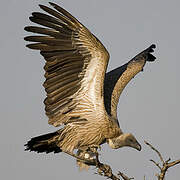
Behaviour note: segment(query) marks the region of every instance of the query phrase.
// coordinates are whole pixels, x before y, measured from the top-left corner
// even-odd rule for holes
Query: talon
[[[98,153],[97,150],[99,149],[101,152],[101,146],[99,145],[92,145],[94,146],[90,146],[89,149],[90,151],[94,153]]]
[[[98,147],[101,152],[101,146],[99,145]]]
[[[103,171],[100,169],[97,170],[97,171],[99,175],[103,176]]]

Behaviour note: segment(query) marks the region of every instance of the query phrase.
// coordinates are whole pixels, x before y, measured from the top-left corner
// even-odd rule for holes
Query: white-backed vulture
[[[53,8],[42,5],[39,7],[47,13],[34,12],[30,18],[31,21],[42,26],[28,26],[24,29],[29,32],[36,33],[36,35],[25,37],[25,41],[32,42],[26,46],[31,49],[39,50],[46,62],[44,67],[45,71],[45,80],[44,85],[47,96],[44,101],[46,114],[48,116],[50,124],[56,127],[61,126],[59,130],[55,132],[32,138],[26,145],[26,150],[49,153],[52,152],[57,153],[62,151],[71,154],[77,149],[77,156],[85,152],[84,158],[89,158],[88,151],[90,155],[91,149],[98,147],[103,143],[107,142],[111,148],[119,148],[124,146],[128,146],[141,151],[141,146],[133,135],[128,133],[123,133],[119,126],[117,114],[117,106],[120,95],[127,84],[136,74],[143,70],[144,65],[148,61],[154,61],[155,57],[151,54],[155,46],[154,44],[136,56],[126,64],[107,73],[106,72],[109,59],[109,53],[101,43],[90,31],[68,12],[61,7],[53,3],[49,3]]]

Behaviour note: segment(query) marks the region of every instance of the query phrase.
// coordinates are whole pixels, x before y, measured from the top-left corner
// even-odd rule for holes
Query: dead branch
[[[106,164],[101,163],[99,160],[99,156],[100,155],[96,154],[96,167],[98,170],[98,174],[109,178],[109,179],[116,180],[120,180],[120,176],[121,178],[122,176],[123,180],[131,180],[135,178],[130,178],[128,177],[123,173],[119,171],[117,175],[114,175],[112,172],[112,170],[110,166]]]
[[[149,143],[145,141],[144,141],[146,145],[147,143],[148,147],[149,145],[151,149],[155,151],[158,155],[160,159],[162,162],[163,164],[164,162],[163,158],[160,152]]]
[[[102,176],[104,176],[110,179],[115,180],[120,180],[119,177],[113,174],[112,171],[111,167],[109,165],[101,163],[99,160],[99,156],[100,155],[96,154],[95,164],[94,164],[98,170],[98,174]]]
[[[119,171],[118,174],[119,177],[120,175],[123,179],[124,180],[131,180],[135,178],[130,178],[126,176],[126,175]]]
[[[130,180],[135,178],[128,178],[126,175],[119,171],[117,175],[114,175],[112,171],[112,169],[109,165],[101,163],[99,160],[99,155],[97,152],[96,157],[96,158],[92,160],[90,160],[79,158],[73,155],[73,156],[77,158],[81,161],[88,165],[95,166],[97,168],[97,172],[96,174],[106,177],[109,179],[116,180],[120,180],[120,176],[121,178],[122,176],[123,180]]]
[[[160,170],[160,172],[161,173],[157,174],[158,180],[164,180],[165,176],[166,173],[169,168],[174,166],[178,164],[180,164],[180,159],[175,161],[169,162],[171,160],[170,158],[167,160],[165,162],[160,152],[149,143],[145,141],[144,141],[146,145],[148,145],[151,149],[157,153],[159,157],[162,164],[161,166],[159,165],[160,164],[151,159],[150,161],[154,163]]]
[[[120,176],[123,180],[131,180],[135,178],[130,178],[128,177],[123,173],[119,171],[117,175],[114,175],[112,171],[112,169],[109,165],[101,163],[99,160],[99,155],[97,152],[95,158],[90,160],[86,159],[85,159],[74,154],[69,152],[65,152],[68,154],[72,156],[90,166],[94,166],[97,168],[97,172],[96,174],[106,177],[109,179],[116,180],[120,180]],[[162,156],[160,152],[154,147],[149,143],[145,141],[144,141],[146,145],[148,145],[152,150],[156,152],[160,159],[160,163],[158,163],[152,159],[149,160],[160,170],[159,174],[155,175],[158,177],[158,180],[164,180],[165,176],[166,173],[169,168],[174,166],[178,164],[180,164],[180,159],[175,161],[169,162],[171,161],[170,157],[169,159],[165,161]],[[146,179],[144,175],[144,180]]]
[[[84,162],[86,164],[91,166],[95,166],[97,169],[97,174],[101,175],[113,180],[120,180],[119,177],[122,177],[123,179],[124,180],[130,180],[135,178],[128,178],[126,175],[119,171],[118,175],[114,175],[112,172],[112,168],[109,165],[101,163],[99,160],[99,155],[100,154],[96,153],[96,158],[94,159],[90,159],[92,160],[88,159],[88,160],[78,156],[73,153],[69,152],[64,152],[79,160],[80,161]]]

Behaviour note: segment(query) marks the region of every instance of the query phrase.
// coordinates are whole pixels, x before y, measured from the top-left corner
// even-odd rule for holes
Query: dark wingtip
[[[54,4],[55,3],[49,2],[48,2],[52,7]]]
[[[30,41],[28,40],[29,38],[28,37],[30,36],[28,36],[24,37],[25,42],[26,41]]]
[[[24,145],[25,148],[24,151],[31,151],[30,145],[30,141],[29,141],[25,144]]]
[[[42,10],[47,11],[45,10],[49,9],[49,7],[41,4],[39,4],[39,6]]]
[[[42,10],[44,6],[45,5],[40,4],[39,3],[39,6]]]
[[[26,47],[32,49],[31,46],[31,44],[27,44]],[[26,40],[25,37],[24,40]]]
[[[152,62],[155,61],[156,57],[151,54],[152,52],[153,54],[155,47],[156,49],[156,45],[154,44],[153,44],[150,46],[138,55],[142,55],[140,54],[145,55],[146,59],[146,61]]]
[[[156,57],[151,54],[149,54],[148,57],[147,61],[153,62],[154,60],[155,62]]]
[[[24,30],[28,32],[29,32],[29,26],[25,26],[27,27],[24,27]]]
[[[146,62],[147,61],[151,62],[155,61],[156,57],[151,54],[153,53],[155,48],[157,47],[155,46],[157,45],[153,44],[146,49],[133,58],[133,60],[138,60],[144,58]]]
[[[150,53],[153,53],[155,48],[157,47],[155,46],[157,45],[153,44],[148,48],[147,47],[147,51]]]
[[[147,61],[153,62],[154,60],[155,62],[156,57],[151,54],[152,52],[153,54],[155,47],[156,49],[156,45],[154,44],[152,44],[148,49],[148,56]]]
[[[155,43],[154,45],[153,43],[150,47],[150,48],[155,49],[156,47]]]
[[[29,19],[32,23],[34,19],[34,17],[32,16],[30,16]]]
[[[55,6],[57,6],[55,3],[51,2],[49,2],[50,5],[54,7]]]

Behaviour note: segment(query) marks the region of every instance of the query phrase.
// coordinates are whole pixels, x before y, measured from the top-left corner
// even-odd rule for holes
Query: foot
[[[85,158],[85,155],[87,157],[88,152],[83,152],[84,154],[84,158],[82,155],[78,155],[77,153],[77,155],[72,152],[65,151],[67,152],[63,151],[66,153],[69,155],[70,155],[76,158],[76,159],[89,165],[93,165],[94,166],[96,164],[95,159],[91,158]]]
[[[95,154],[93,155],[100,154],[98,152],[98,148],[101,152],[101,146],[99,145],[93,145],[88,147],[88,151],[92,152],[93,153]]]

